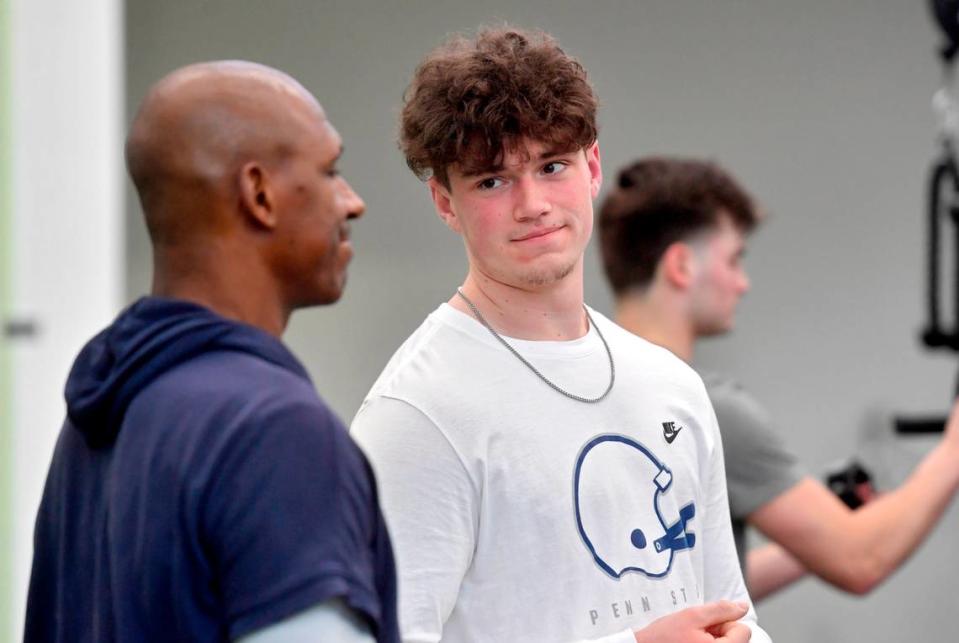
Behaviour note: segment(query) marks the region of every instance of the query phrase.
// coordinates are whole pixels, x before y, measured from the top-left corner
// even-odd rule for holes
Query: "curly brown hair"
[[[750,233],[762,219],[762,214],[750,196],[732,176],[715,163],[703,160],[651,157],[636,161],[619,172],[616,186],[603,202],[599,215],[600,244],[604,268],[612,289],[618,296],[632,288],[644,288],[652,282],[659,261],[669,246],[719,224],[721,217],[727,217],[743,233]]]
[[[448,167],[455,164],[466,174],[474,174],[501,166],[505,153],[518,150],[525,139],[539,142],[558,152],[585,148],[597,139],[596,114],[598,103],[583,66],[564,52],[553,37],[541,31],[526,31],[511,27],[483,28],[474,39],[456,35],[431,52],[418,67],[404,96],[399,143],[410,169],[422,180],[433,176],[448,188]]]

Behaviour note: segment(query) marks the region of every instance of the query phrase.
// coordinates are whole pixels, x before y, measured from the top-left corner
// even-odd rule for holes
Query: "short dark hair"
[[[761,214],[750,196],[729,173],[711,161],[662,157],[651,157],[638,160],[622,169],[618,175],[616,186],[603,202],[599,215],[599,228],[604,269],[613,291],[618,295],[632,288],[644,288],[651,283],[660,259],[671,244],[718,225],[722,217],[727,217],[741,232],[750,233],[761,220]]]
[[[431,52],[418,67],[404,97],[399,142],[411,170],[422,180],[433,175],[448,188],[447,167],[456,163],[467,173],[481,172],[501,164],[506,152],[516,150],[524,138],[542,143],[557,151],[570,151],[586,147],[597,139],[596,114],[598,103],[582,65],[563,51],[553,37],[543,32],[502,27],[483,29],[472,39],[456,35]]]

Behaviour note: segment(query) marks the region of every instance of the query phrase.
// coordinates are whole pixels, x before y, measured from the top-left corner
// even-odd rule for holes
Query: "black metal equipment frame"
[[[927,322],[921,333],[922,342],[930,349],[946,349],[959,353],[959,161],[956,156],[955,131],[950,131],[954,126],[949,111],[956,108],[945,93],[947,104],[942,106],[944,113],[940,155],[931,168],[927,199]],[[944,72],[944,89],[948,92],[954,82],[954,63],[959,50],[959,0],[930,0],[932,11],[947,40],[939,50]],[[942,287],[941,281],[943,229],[947,222],[951,223],[953,244],[952,297],[951,323],[944,325],[940,298]],[[900,434],[938,433],[944,430],[945,418],[928,416],[920,418],[896,418],[895,431]],[[959,380],[955,391],[959,394]]]

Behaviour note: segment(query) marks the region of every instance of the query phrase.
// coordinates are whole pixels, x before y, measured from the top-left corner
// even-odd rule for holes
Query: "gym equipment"
[[[959,0],[931,0],[932,12],[947,40],[938,51],[943,67],[943,85],[933,96],[933,109],[939,118],[939,156],[931,166],[927,197],[927,322],[921,333],[921,340],[929,349],[946,349],[959,353],[959,162],[956,151],[959,146],[959,94],[956,87],[954,62],[959,51]],[[941,278],[943,241],[950,237],[952,241],[953,268],[951,274],[951,322],[944,324],[940,298],[943,288]],[[935,416],[917,418],[895,418],[895,431],[905,435],[943,432],[946,418]],[[951,235],[943,230],[951,224]]]

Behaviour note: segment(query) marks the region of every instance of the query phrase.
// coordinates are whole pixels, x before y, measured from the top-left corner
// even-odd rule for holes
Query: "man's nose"
[[[551,211],[552,206],[548,198],[548,193],[546,187],[532,177],[524,176],[516,180],[514,188],[514,218],[518,221],[528,220],[537,218]]]
[[[343,197],[346,202],[347,212],[347,218],[351,219],[360,217],[365,213],[366,207],[365,203],[361,197],[356,193],[348,182],[344,178],[343,183],[344,193]]]

